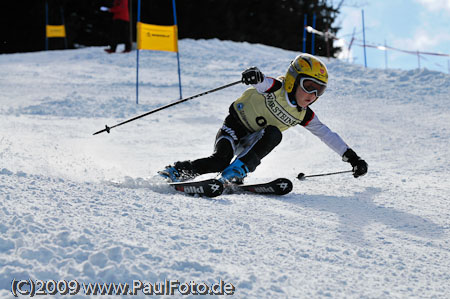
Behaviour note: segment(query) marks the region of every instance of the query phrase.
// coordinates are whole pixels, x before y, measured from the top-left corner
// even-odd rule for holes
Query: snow
[[[107,55],[100,47],[72,50],[0,55],[0,297],[11,298],[11,281],[22,279],[91,282],[132,283],[134,279],[153,283],[171,280],[212,284],[221,280],[234,284],[237,298],[362,298],[445,298],[450,292],[450,210],[448,202],[450,195],[450,108],[450,75],[424,69],[411,71],[370,69],[336,60],[326,60],[330,74],[330,84],[326,93],[312,108],[323,122],[339,134],[369,165],[369,174],[356,180],[349,174],[299,180],[294,179],[300,171],[309,174],[347,170],[350,166],[301,126],[285,131],[282,142],[248,178],[247,182],[260,182],[282,176],[294,181],[294,192],[282,197],[225,194],[215,199],[188,197],[169,188],[155,175],[156,171],[175,161],[211,155],[215,136],[231,104],[247,87],[238,85],[195,99],[95,136],[94,132],[174,101],[179,97],[176,57],[174,53],[144,51],[140,56],[140,105],[135,104],[136,57],[133,53]],[[281,76],[297,53],[266,46],[215,40],[180,40],[183,98],[239,80],[242,70],[256,64],[266,75]]]

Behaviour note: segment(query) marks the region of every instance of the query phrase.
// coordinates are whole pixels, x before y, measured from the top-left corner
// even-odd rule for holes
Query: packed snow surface
[[[264,196],[248,194],[225,194],[214,199],[187,196],[174,191],[156,176],[156,172],[173,161],[209,156],[212,152],[215,135],[227,113],[229,105],[248,87],[238,85],[186,102],[95,136],[95,132],[179,99],[177,63],[175,53],[143,51],[140,56],[140,104],[135,104],[136,53],[108,55],[99,47],[73,50],[0,55],[0,297],[10,298],[12,280],[26,280],[131,283],[135,280],[152,283],[168,280],[213,284],[221,280],[234,286],[236,298],[444,298],[450,295],[450,75],[424,69],[407,71],[371,69],[324,58],[330,73],[329,89],[312,107],[320,119],[343,138],[369,165],[369,174],[356,180],[350,174],[295,180],[298,173],[313,174],[350,169],[349,165],[317,138],[301,127],[285,131],[282,142],[247,179],[250,184],[285,176],[294,182],[294,191],[285,196]],[[256,65],[268,76],[283,76],[289,63],[298,53],[261,45],[213,40],[180,40],[180,57],[183,98],[239,80],[243,69]],[[140,292],[134,298],[145,297]]]

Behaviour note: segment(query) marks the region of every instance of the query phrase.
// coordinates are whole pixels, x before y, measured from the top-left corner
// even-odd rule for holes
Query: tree
[[[332,25],[338,14],[338,9],[334,8],[325,1],[315,0],[283,0],[279,1],[263,0],[177,0],[177,9],[179,24],[179,38],[217,38],[225,40],[244,41],[252,43],[260,43],[285,49],[298,51],[302,50],[304,15],[308,14],[308,24],[312,26],[312,17],[315,12],[317,18],[316,29],[320,31],[330,30],[335,35],[339,29]],[[315,54],[327,56],[327,48],[325,40],[316,36],[315,49]],[[340,48],[333,47],[330,39],[330,56],[336,56]],[[307,44],[311,45],[311,34],[307,33]],[[310,52],[310,47],[307,47],[307,52]]]
[[[211,38],[264,44],[290,50],[301,51],[303,42],[304,14],[308,14],[308,25],[312,25],[312,15],[316,14],[316,29],[320,31],[330,30],[335,35],[340,28],[332,25],[338,14],[343,0],[335,8],[324,0],[176,0],[179,32],[179,38],[207,39]],[[100,6],[112,6],[113,0],[47,0],[49,4],[49,20],[58,25],[61,19],[60,7],[63,7],[69,48],[107,45],[110,37],[114,33],[110,31],[111,14],[99,10]],[[0,1],[0,11],[4,11],[4,16],[1,20],[3,29],[0,53],[6,53],[45,50],[45,0],[21,0],[19,1]],[[141,22],[162,25],[173,25],[172,0],[141,0]],[[324,39],[316,35],[315,44],[315,54],[327,56],[327,46]],[[133,18],[132,25],[135,41],[135,32],[138,0],[133,0]],[[61,48],[63,44],[55,38],[50,45],[50,49]],[[340,48],[332,47],[332,41],[329,41],[330,49],[330,56],[336,56]],[[311,33],[306,34],[307,52],[311,52]],[[14,28],[6,31],[5,28]]]

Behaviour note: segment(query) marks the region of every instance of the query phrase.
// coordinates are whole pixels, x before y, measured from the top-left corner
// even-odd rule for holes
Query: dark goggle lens
[[[317,81],[309,78],[302,78],[301,81],[301,86],[304,91],[308,93],[314,93],[317,95],[315,96],[320,96],[325,92],[326,86],[326,85],[318,83]]]

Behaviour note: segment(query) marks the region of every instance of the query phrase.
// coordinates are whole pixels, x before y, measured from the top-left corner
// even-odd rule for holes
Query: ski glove
[[[245,85],[253,84],[257,84],[263,82],[264,78],[264,76],[262,72],[256,67],[251,67],[247,69],[242,73],[242,77],[241,79],[242,83],[247,84]]]
[[[348,149],[343,155],[342,157],[343,161],[347,162],[351,164],[353,168],[353,176],[356,178],[360,176],[362,176],[366,174],[368,170],[368,164],[355,153],[352,149]]]

